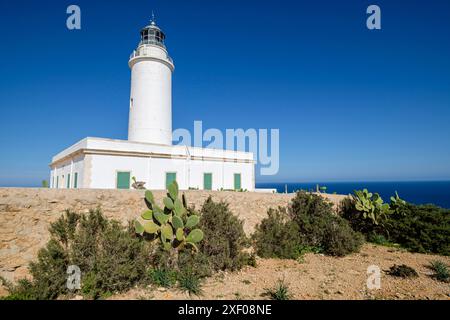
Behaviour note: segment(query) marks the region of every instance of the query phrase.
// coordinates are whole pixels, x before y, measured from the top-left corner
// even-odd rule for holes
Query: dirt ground
[[[206,280],[202,285],[203,293],[199,296],[191,296],[177,289],[169,289],[150,287],[143,289],[134,289],[126,293],[113,296],[109,299],[155,299],[159,300],[178,299],[268,299],[263,294],[265,289],[274,287],[278,281],[283,279],[288,286],[292,299],[349,299],[353,300],[370,299],[403,299],[450,300],[450,284],[437,281],[431,277],[432,273],[427,267],[431,261],[437,259],[450,263],[450,258],[432,255],[410,253],[400,249],[366,244],[359,253],[340,258],[330,257],[318,254],[306,254],[302,261],[269,259],[258,259],[256,268],[248,267],[238,272],[220,273]],[[415,269],[420,277],[412,279],[404,279],[391,276],[384,272],[395,264],[405,264]],[[367,286],[367,268],[372,265],[378,266],[381,271],[381,288],[369,290]]]

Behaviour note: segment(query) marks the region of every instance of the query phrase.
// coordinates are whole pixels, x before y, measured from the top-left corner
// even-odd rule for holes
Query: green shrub
[[[161,287],[164,287],[168,288],[174,286],[176,282],[177,278],[177,272],[173,270],[169,270],[162,268],[151,268],[149,271],[149,275],[151,283]]]
[[[263,219],[260,224],[256,226],[256,230],[252,236],[255,244],[256,252],[260,257],[267,258],[297,259],[301,254],[302,245],[298,226],[289,219],[285,209],[281,208],[277,210],[269,209],[267,218]]]
[[[333,256],[344,256],[354,252],[358,252],[364,241],[364,237],[360,233],[354,232],[347,222],[342,218],[338,216],[329,216],[323,220],[325,220],[324,224],[325,234],[318,246],[323,253]]]
[[[201,286],[201,278],[191,269],[185,269],[184,271],[180,273],[178,281],[179,285],[180,288],[185,291],[189,293],[189,295],[196,294],[194,295],[199,295],[202,293]]]
[[[434,271],[434,273],[433,277],[438,280],[444,282],[450,282],[450,269],[447,264],[441,261],[437,260],[433,261],[432,261],[429,267],[430,269]]]
[[[379,243],[382,238],[386,240],[384,244],[390,244],[395,243],[413,252],[434,253],[445,255],[450,255],[450,210],[437,207],[433,205],[416,205],[408,203],[398,197],[397,192],[395,197],[391,197],[391,201],[389,207],[389,213],[381,223],[376,224],[370,219],[364,218],[364,212],[357,209],[356,204],[354,199],[346,199],[341,202],[341,214],[348,221],[354,230],[363,233],[368,241]]]
[[[203,241],[199,245],[199,250],[203,255],[207,256],[212,269],[216,271],[221,270],[238,270],[248,263],[250,258],[248,253],[242,251],[244,248],[248,247],[249,243],[243,228],[243,222],[236,217],[229,209],[228,204],[221,202],[214,202],[210,196],[203,204],[200,214],[201,217],[199,226],[203,231],[205,236]]]
[[[37,300],[37,294],[36,289],[31,281],[27,279],[20,279],[15,286],[1,277],[0,282],[6,287],[9,292],[8,296],[2,297],[1,296],[0,300]]]
[[[145,243],[134,236],[130,229],[124,228],[116,221],[106,219],[99,210],[94,210],[86,214],[78,214],[68,211],[50,226],[50,239],[46,246],[39,251],[37,261],[30,264],[30,272],[33,279],[28,283],[20,282],[9,292],[13,293],[27,289],[33,299],[54,299],[61,295],[73,293],[66,288],[68,266],[75,265],[81,269],[81,293],[90,298],[98,298],[110,295],[112,293],[129,289],[145,277],[145,271],[147,267],[146,250]]]
[[[331,204],[318,195],[310,194],[301,191],[296,194],[287,210],[282,209],[276,210],[269,210],[268,215],[257,227],[253,237],[258,254],[263,257],[294,258],[298,258],[304,251],[322,252],[328,255],[337,256],[341,256],[358,251],[363,242],[363,238],[360,234],[353,231],[346,220],[335,214]]]
[[[203,205],[199,214],[200,220],[198,227],[202,229],[204,234],[204,239],[197,244],[198,252],[193,252],[188,247],[183,247],[178,250],[174,256],[172,251],[171,253],[155,245],[150,258],[150,264],[159,268],[174,269],[181,274],[187,270],[201,278],[211,276],[215,271],[222,270],[240,270],[244,265],[251,264],[255,264],[255,258],[243,251],[249,244],[243,229],[243,223],[235,216],[231,212],[227,204],[222,202],[218,203],[214,202],[211,198],[208,198]]]
[[[407,204],[400,210],[398,214],[393,214],[387,225],[390,240],[413,252],[430,253],[435,253],[448,256],[450,253],[450,210],[437,207],[433,205],[419,205]]]
[[[402,264],[403,265],[393,265],[389,270],[387,273],[392,276],[404,278],[414,278],[418,277],[418,274],[415,269],[406,265]]]
[[[291,296],[288,285],[286,284],[284,280],[279,280],[274,288],[266,288],[262,296],[266,296],[270,298],[272,300],[290,300]]]
[[[303,192],[298,192],[294,198],[288,210],[291,220],[295,222],[298,226],[303,247],[312,247],[328,255],[337,256],[341,256],[358,251],[363,242],[362,236],[358,233],[353,231],[346,220],[336,214],[333,210],[332,204],[320,196]]]

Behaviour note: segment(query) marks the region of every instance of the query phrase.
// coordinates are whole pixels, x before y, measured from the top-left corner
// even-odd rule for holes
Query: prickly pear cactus
[[[376,225],[382,223],[387,217],[391,213],[390,210],[389,204],[385,203],[378,193],[373,194],[366,189],[362,190],[356,190],[352,196],[355,203],[355,208],[362,214],[365,219],[369,219]]]
[[[187,201],[183,193],[181,201],[178,197],[179,193],[178,183],[175,180],[168,188],[167,196],[163,200],[164,208],[160,208],[155,202],[152,192],[148,190],[145,193],[145,200],[148,210],[144,211],[141,215],[135,222],[135,232],[141,235],[145,233],[153,235],[155,239],[158,239],[165,250],[180,249],[189,244],[194,250],[198,251],[196,244],[200,242],[204,236],[202,230],[195,228],[198,225],[200,218],[195,212],[188,211]]]

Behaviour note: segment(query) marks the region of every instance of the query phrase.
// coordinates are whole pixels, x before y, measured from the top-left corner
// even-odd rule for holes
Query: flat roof
[[[86,137],[59,153],[53,157],[51,165],[71,157],[79,153],[93,153],[98,152],[99,154],[112,155],[125,155],[128,153],[143,157],[160,156],[189,158],[187,157],[200,158],[225,159],[228,160],[244,160],[247,162],[254,161],[254,154],[251,152],[247,152],[208,148],[203,148],[180,145],[166,145],[113,139],[90,137]]]

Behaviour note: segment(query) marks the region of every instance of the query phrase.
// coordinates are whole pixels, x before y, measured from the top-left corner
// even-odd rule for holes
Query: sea
[[[286,188],[288,193],[294,192],[298,190],[305,190],[316,191],[316,185],[327,187],[326,193],[350,194],[357,190],[361,190],[365,188],[374,193],[379,193],[385,202],[389,202],[390,198],[397,191],[401,198],[411,203],[418,204],[434,204],[441,207],[450,209],[450,181],[405,181],[401,182],[324,182],[316,183],[310,182],[288,183],[256,183],[256,188],[275,188],[280,193],[284,193]]]

